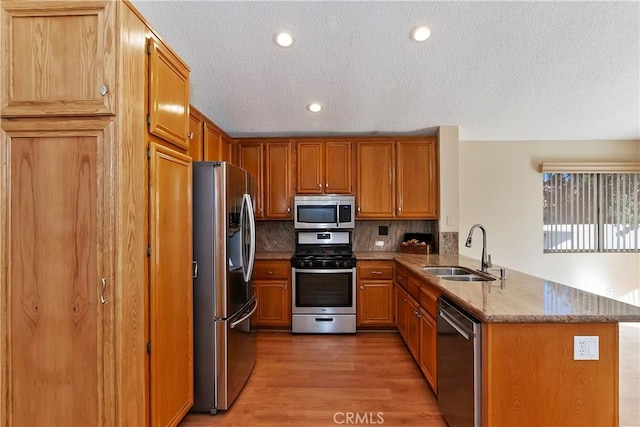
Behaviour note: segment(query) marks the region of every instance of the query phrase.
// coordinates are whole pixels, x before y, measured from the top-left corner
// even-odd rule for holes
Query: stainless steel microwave
[[[294,229],[353,229],[355,226],[355,199],[353,195],[320,195],[316,196],[294,196]]]

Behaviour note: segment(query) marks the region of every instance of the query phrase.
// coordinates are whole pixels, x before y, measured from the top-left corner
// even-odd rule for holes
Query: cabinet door
[[[420,317],[419,306],[415,300],[409,296],[407,298],[407,332],[406,343],[415,361],[419,361],[419,352],[420,330]]]
[[[3,425],[85,425],[90,426],[115,425],[113,393],[114,375],[112,318],[114,305],[113,284],[113,223],[111,155],[112,123],[99,120],[71,121],[63,119],[58,122],[23,124],[23,130],[12,131],[6,127],[6,147],[0,139],[3,164],[7,165],[6,179],[1,181],[2,207],[8,222],[1,227],[10,233],[2,238],[4,246],[0,251],[8,262],[0,272],[2,317],[3,355],[9,358],[2,360],[3,372],[11,374],[3,377],[1,421]],[[45,126],[59,128],[46,131]]]
[[[436,322],[422,307],[420,310],[420,339],[419,364],[421,369],[433,391],[437,393],[437,331]]]
[[[248,171],[254,177],[255,183],[255,199],[254,208],[256,219],[263,218],[264,213],[263,204],[263,143],[243,143],[240,144],[239,151],[239,163],[240,167]]]
[[[222,161],[222,131],[208,120],[205,120],[204,125],[204,161]]]
[[[358,287],[357,302],[357,326],[392,326],[394,321],[393,314],[393,282],[390,280],[361,280]]]
[[[33,2],[22,0],[2,0],[3,68],[4,77],[2,84],[3,97],[2,116],[38,116],[49,115],[68,116],[114,114],[116,89],[115,84],[115,24],[117,3],[110,1],[80,2],[60,2],[58,7],[45,9],[42,2]]]
[[[395,210],[395,188],[394,181],[395,163],[394,150],[395,142],[373,141],[356,141],[357,178],[356,201],[357,207],[356,218],[393,218]]]
[[[292,185],[291,180],[291,142],[269,142],[265,144],[265,166],[264,199],[265,218],[270,219],[292,219],[291,206]]]
[[[396,326],[399,333],[405,342],[406,342],[407,337],[408,305],[408,300],[406,292],[399,286],[395,286],[395,308]]]
[[[221,160],[226,162],[233,163],[233,146],[231,138],[227,134],[223,133],[221,139]]]
[[[325,193],[336,194],[345,194],[352,193],[352,145],[351,141],[326,141],[325,146],[324,181],[324,187]]]
[[[256,283],[258,306],[256,320],[256,326],[291,326],[291,292],[288,280],[259,280],[254,283]]]
[[[189,148],[187,136],[189,127],[189,70],[170,50],[153,39],[148,39],[149,63],[149,132],[185,150]]]
[[[398,141],[397,146],[397,166],[396,170],[397,184],[397,208],[396,217],[401,218],[430,219],[437,219],[439,214],[439,184],[437,163],[437,145],[435,139],[413,141]]]
[[[203,132],[204,120],[200,113],[195,111],[194,109],[191,109],[189,119],[189,152],[193,161],[204,161]]]
[[[150,381],[150,417],[152,426],[176,425],[193,404],[193,371],[192,260],[192,172],[191,159],[163,146],[151,144],[149,203],[151,253],[149,267],[150,276],[149,291]]]
[[[296,194],[319,194],[323,193],[323,142],[300,142],[296,143],[297,160],[296,165]]]

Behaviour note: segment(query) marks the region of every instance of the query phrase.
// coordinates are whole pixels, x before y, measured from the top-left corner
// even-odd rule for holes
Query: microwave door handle
[[[336,202],[336,228],[339,228],[340,226],[340,201]]]

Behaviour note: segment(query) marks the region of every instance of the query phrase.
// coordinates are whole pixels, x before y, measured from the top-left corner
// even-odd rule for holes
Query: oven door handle
[[[301,273],[314,273],[312,274],[321,273],[327,274],[349,273],[353,273],[355,269],[356,268],[340,269],[316,269],[296,268],[292,268],[294,275],[296,272]]]

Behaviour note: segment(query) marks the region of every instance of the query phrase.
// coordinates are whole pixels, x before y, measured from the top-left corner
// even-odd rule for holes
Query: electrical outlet
[[[384,245],[384,241],[375,241],[375,246],[378,247],[383,247]]]
[[[574,336],[574,360],[599,360],[599,336]]]
[[[613,289],[611,288],[607,288],[606,291],[606,296],[609,297],[613,297]]]

